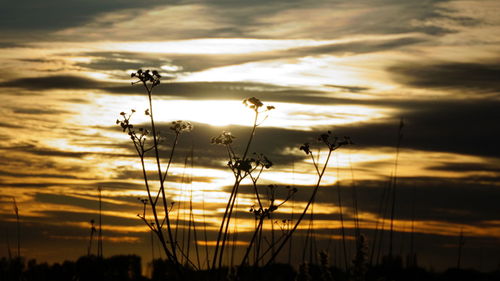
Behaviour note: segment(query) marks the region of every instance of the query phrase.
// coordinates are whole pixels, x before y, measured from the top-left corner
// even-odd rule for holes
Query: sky
[[[250,151],[267,155],[275,165],[263,173],[260,183],[263,192],[268,184],[293,185],[299,189],[293,201],[280,210],[277,218],[287,218],[305,203],[317,178],[311,160],[299,148],[305,141],[314,145],[318,135],[329,130],[337,136],[350,136],[354,143],[335,152],[314,205],[314,226],[318,247],[330,251],[334,263],[339,263],[340,234],[338,190],[342,197],[347,237],[353,237],[352,187],[356,187],[362,232],[372,241],[375,224],[382,219],[378,209],[391,175],[397,174],[395,234],[396,251],[404,256],[409,251],[410,224],[414,220],[415,245],[421,266],[442,269],[456,265],[459,232],[464,232],[463,266],[486,270],[496,269],[500,263],[500,183],[500,126],[500,3],[496,1],[398,1],[394,0],[302,1],[165,1],[29,0],[8,3],[0,11],[0,96],[2,100],[0,146],[0,257],[15,249],[16,231],[13,197],[18,205],[21,224],[21,255],[50,263],[75,258],[87,253],[91,219],[97,219],[97,186],[102,186],[104,255],[138,253],[147,261],[152,257],[150,233],[137,216],[143,209],[137,198],[146,196],[139,162],[129,138],[115,123],[121,111],[138,110],[131,120],[134,124],[146,126],[147,96],[129,75],[138,69],[156,69],[162,74],[162,83],[154,89],[155,117],[165,140],[160,151],[166,160],[173,136],[168,128],[172,120],[189,120],[195,130],[181,135],[168,184],[168,198],[178,204],[171,212],[185,217],[191,189],[197,224],[206,226],[210,240],[216,232],[233,180],[224,148],[210,144],[210,139],[226,129],[235,135],[235,149],[242,150],[251,131],[252,113],[240,101],[251,96],[275,107],[258,128]],[[254,222],[248,210],[256,201],[247,181],[238,200],[237,224],[242,244],[246,242]],[[399,120],[405,122],[395,171]],[[155,171],[151,157],[147,159],[148,170]],[[192,150],[192,164],[184,165]],[[325,148],[317,154],[324,160]]]

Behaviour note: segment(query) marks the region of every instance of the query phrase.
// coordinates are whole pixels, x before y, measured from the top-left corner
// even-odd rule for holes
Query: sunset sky
[[[183,213],[192,188],[196,220],[207,225],[211,239],[218,226],[233,180],[223,147],[210,145],[210,139],[226,129],[236,135],[236,148],[241,150],[249,135],[253,115],[240,101],[253,96],[276,108],[259,127],[251,151],[265,154],[276,164],[262,175],[261,184],[296,185],[299,190],[293,205],[302,208],[317,178],[310,159],[298,148],[305,142],[313,143],[319,134],[330,130],[337,136],[350,136],[355,144],[336,151],[314,208],[316,215],[315,227],[319,246],[325,248],[331,236],[337,244],[340,231],[337,186],[341,187],[348,237],[352,237],[352,185],[357,187],[362,229],[370,241],[377,219],[382,192],[394,170],[398,129],[402,117],[404,124],[397,171],[396,226],[396,252],[408,253],[410,224],[414,213],[417,251],[420,265],[442,269],[456,265],[458,236],[462,228],[465,238],[462,266],[486,270],[495,269],[500,263],[500,1],[399,1],[393,0],[315,1],[301,0],[287,1],[235,0],[213,1],[167,1],[29,0],[11,2],[0,9],[0,129],[0,257],[16,247],[16,231],[13,197],[17,200],[21,222],[21,251],[24,256],[54,263],[86,254],[91,219],[97,219],[97,186],[103,187],[104,255],[136,253],[151,260],[150,233],[136,215],[143,210],[137,198],[145,196],[140,164],[129,138],[115,123],[121,111],[138,110],[131,122],[146,125],[147,97],[140,86],[131,84],[130,74],[140,68],[158,70],[163,75],[162,84],[154,89],[155,116],[166,138],[163,154],[166,158],[172,138],[167,126],[175,119],[193,122],[194,131],[182,135],[168,186],[169,197],[181,207],[172,211]],[[255,223],[248,210],[255,202],[252,189],[246,185],[239,196],[237,221],[243,243]],[[185,168],[184,161],[193,148],[193,167]],[[280,209],[280,218],[289,217],[292,207]],[[183,178],[192,177],[192,183],[183,183]],[[151,158],[147,167],[155,169]]]

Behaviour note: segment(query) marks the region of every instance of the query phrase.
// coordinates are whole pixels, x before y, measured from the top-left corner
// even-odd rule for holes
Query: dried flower
[[[300,150],[304,151],[307,154],[305,155],[309,155],[311,152],[309,143],[304,143],[301,147],[300,145]]]
[[[263,106],[263,103],[258,99],[254,97],[252,97],[243,100],[243,104],[244,104],[248,107],[252,109],[257,109]]]
[[[179,120],[178,121],[174,121],[172,122],[172,126],[169,128],[174,131],[175,131],[176,134],[180,134],[182,132],[188,132],[192,131],[193,127],[193,126],[190,122]]]
[[[139,80],[135,82],[132,82],[132,84],[140,83],[141,82],[145,84],[146,83],[151,83],[153,87],[159,85],[161,76],[158,72],[159,71],[153,70],[154,71],[149,70],[143,71],[141,68],[134,73],[131,73],[131,78],[138,78]]]
[[[231,144],[236,137],[231,134],[231,132],[227,131],[223,131],[220,135],[211,139],[211,143],[214,144],[228,145]]]

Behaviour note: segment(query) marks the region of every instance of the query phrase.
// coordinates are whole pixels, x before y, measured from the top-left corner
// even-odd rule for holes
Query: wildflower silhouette
[[[283,248],[293,234],[294,233],[306,214],[310,206],[315,199],[318,190],[321,184],[322,179],[326,171],[328,164],[333,152],[343,146],[353,144],[350,138],[346,136],[342,138],[333,135],[331,131],[327,131],[327,132],[320,135],[317,139],[318,143],[322,144],[328,148],[328,154],[322,168],[317,162],[314,157],[309,143],[305,143],[298,148],[308,156],[310,156],[318,176],[318,180],[308,201],[304,209],[297,220],[294,226],[290,230],[285,237],[281,240],[277,249],[271,256],[266,265],[268,265],[274,261],[276,257]]]
[[[333,151],[345,145],[353,144],[349,137],[339,138],[335,136],[329,131],[319,136],[317,140],[320,144],[327,147],[329,152],[326,160],[321,169],[313,156],[311,145],[307,143],[303,144],[299,149],[311,158],[318,175],[318,181],[306,206],[295,223],[288,219],[273,220],[273,215],[278,209],[289,201],[297,192],[297,188],[286,186],[282,188],[275,184],[267,185],[266,194],[260,194],[258,186],[263,171],[271,168],[274,164],[267,156],[261,153],[249,153],[256,133],[256,129],[269,117],[269,112],[276,108],[271,105],[266,105],[256,97],[249,97],[241,102],[255,114],[248,139],[240,154],[232,147],[236,138],[230,131],[224,131],[218,136],[212,138],[211,143],[225,147],[228,159],[227,166],[233,172],[234,182],[220,225],[210,266],[207,258],[207,267],[217,271],[217,279],[219,279],[224,258],[224,251],[229,239],[229,227],[238,195],[238,190],[242,181],[248,177],[251,181],[255,193],[256,203],[249,209],[256,221],[256,226],[241,262],[241,267],[249,263],[249,252],[253,249],[255,253],[254,265],[258,265],[271,254],[265,265],[272,263],[278,254],[293,234],[307,212],[315,197]],[[156,130],[152,98],[152,91],[160,82],[161,76],[157,71],[139,70],[131,74],[131,78],[136,78],[132,85],[141,84],[146,91],[150,107],[144,110],[144,114],[150,118],[150,128],[135,128],[131,121],[132,116],[137,112],[133,109],[129,113],[121,112],[120,117],[116,122],[124,132],[128,134],[133,143],[141,163],[145,185],[147,193],[147,198],[141,198],[142,214],[137,214],[158,238],[169,260],[172,261],[178,273],[182,276],[182,267],[177,256],[182,255],[189,266],[196,270],[199,269],[189,258],[172,235],[172,225],[170,221],[170,214],[175,202],[168,202],[166,195],[166,181],[179,137],[182,133],[189,132],[194,128],[190,122],[180,120],[172,121],[169,128],[174,135],[166,165],[162,165],[160,160],[159,145],[161,134]],[[145,167],[145,159],[149,151],[156,160],[159,187],[154,188]],[[263,231],[265,218],[271,222],[271,241],[267,243],[267,248],[263,248]],[[274,225],[278,226],[282,234],[275,240]],[[284,191],[286,195],[277,196]]]
[[[116,120],[116,124],[120,126],[130,137],[141,163],[145,187],[147,192],[147,198],[139,199],[143,205],[142,214],[137,215],[150,229],[158,238],[165,253],[176,269],[179,275],[182,276],[181,264],[179,263],[178,254],[187,257],[177,246],[177,241],[173,240],[172,230],[172,226],[169,214],[173,206],[173,202],[169,203],[165,192],[166,186],[166,181],[180,133],[189,132],[194,128],[190,122],[180,120],[171,122],[170,129],[174,134],[169,156],[166,166],[162,165],[160,158],[159,144],[162,137],[156,128],[152,99],[152,89],[160,84],[161,75],[155,70],[144,70],[140,69],[131,74],[131,78],[138,79],[130,84],[135,85],[140,83],[146,91],[149,103],[149,107],[144,110],[144,114],[150,118],[150,128],[142,128],[136,129],[131,122],[131,118],[136,111],[133,108],[130,113],[120,112],[120,118]],[[151,150],[153,153],[153,157],[156,161],[159,187],[154,189],[152,181],[146,170],[145,163],[145,159]],[[147,211],[152,212],[152,220],[148,219]],[[187,260],[189,265],[197,268],[188,258]]]
[[[228,231],[231,218],[238,193],[238,189],[242,180],[249,177],[255,182],[257,181],[264,168],[268,169],[273,165],[266,156],[254,154],[255,157],[248,157],[250,147],[253,141],[257,127],[261,125],[268,117],[268,112],[276,108],[273,106],[265,106],[257,97],[251,97],[243,100],[243,104],[254,112],[254,118],[252,128],[244,150],[240,157],[234,150],[232,144],[235,138],[230,132],[224,131],[219,136],[212,138],[211,143],[225,146],[228,156],[228,160],[227,164],[233,173],[235,180],[231,192],[222,220],[217,236],[217,241],[215,246],[212,264],[212,269],[221,268],[224,255],[225,244],[228,239]],[[258,172],[258,176],[252,176],[253,172]],[[256,196],[259,197],[258,193]]]

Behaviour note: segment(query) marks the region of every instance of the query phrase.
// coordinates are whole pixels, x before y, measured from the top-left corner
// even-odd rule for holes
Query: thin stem
[[[322,170],[318,177],[318,180],[310,198],[306,206],[299,217],[298,217],[297,221],[294,226],[291,230],[285,237],[283,241],[280,244],[275,253],[274,253],[266,264],[266,266],[273,262],[276,257],[295,231],[306,214],[309,207],[313,201],[316,195],[321,183],[321,181],[325,172],[332,153],[334,149],[330,148],[329,151],[328,155]]]
[[[204,195],[202,199],[203,217],[203,225],[204,231],[205,249],[206,259],[207,269],[209,269],[210,265],[209,258],[208,245],[208,241],[206,223],[205,203],[205,199],[204,201],[205,196]],[[201,265],[200,266],[201,268]]]
[[[240,266],[241,267],[245,265],[249,255],[251,249],[253,245],[263,224],[264,217],[262,215],[259,219],[259,222],[254,233],[246,250],[241,263]]]
[[[253,124],[252,130],[243,155],[242,159],[245,160],[245,159],[247,155],[251,144],[256,131],[257,126],[257,122],[259,113],[257,109],[255,111],[254,123]]]
[[[165,252],[169,259],[173,259],[173,256],[171,252],[168,248],[162,232],[161,229],[161,225],[159,221],[157,211],[154,203],[153,202],[149,185],[148,177],[146,172],[144,159],[144,155],[139,155],[140,157],[143,175],[144,180],[149,202],[151,202],[152,210],[155,223],[156,226],[157,224],[158,231],[156,231],[156,233],[160,241]]]
[[[338,198],[339,212],[341,224],[341,229],[342,241],[344,258],[345,266],[346,271],[349,271],[349,267],[347,255],[346,242],[345,231],[343,214],[342,203],[339,175],[339,166],[337,163],[337,185],[336,183]],[[337,160],[338,162],[338,157]]]
[[[229,210],[231,202],[236,190],[238,181],[238,177],[237,177],[233,186],[230,197],[225,210],[220,228],[218,232],[217,240],[216,245],[214,251],[212,269],[215,269],[216,264],[221,240],[223,231],[225,224],[226,218],[228,215]]]
[[[402,137],[403,120],[401,119],[399,128],[398,133],[397,145],[396,150],[396,158],[394,164],[394,172],[392,188],[392,199],[391,210],[390,227],[389,250],[389,257],[392,258],[393,252],[393,246],[394,224],[395,209],[396,201],[396,191],[397,175],[398,163],[400,148]]]
[[[165,214],[165,218],[167,226],[167,231],[171,246],[172,252],[172,256],[174,263],[178,263],[176,252],[176,244],[173,238],[169,216],[168,209],[167,201],[165,193],[164,182],[161,169],[161,165],[159,155],[158,142],[155,124],[154,120],[154,116],[152,100],[152,86],[150,89],[147,85],[145,81],[143,81],[143,84],[146,89],[148,94],[149,108],[149,114],[150,118],[153,137],[155,156],[156,160],[158,173],[160,184],[160,189],[162,194],[163,204]],[[169,160],[169,165],[172,160],[173,151],[175,147],[175,141],[172,149],[171,156]],[[152,204],[152,208],[154,209],[156,205],[156,200]],[[159,231],[161,232],[161,228]]]
[[[241,175],[241,170],[238,170],[235,174],[235,182],[227,205],[225,211],[219,231],[215,248],[214,252],[214,256],[212,268],[216,269],[215,268],[217,257],[219,260],[219,269],[222,265],[224,248],[227,237],[228,229],[233,209],[237,195],[238,188],[241,181],[247,175]],[[242,158],[243,162],[245,160],[256,131],[259,112],[255,108],[255,115],[251,133],[244,152]]]
[[[230,207],[226,221],[224,232],[224,234],[220,250],[219,263],[219,268],[222,268],[223,254],[226,242],[228,235],[230,221],[237,196],[237,194],[241,180],[240,180],[236,186],[234,195],[230,201]]]

